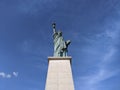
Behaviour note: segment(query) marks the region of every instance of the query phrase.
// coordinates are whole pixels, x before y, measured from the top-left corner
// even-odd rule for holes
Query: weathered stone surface
[[[70,65],[71,59],[71,57],[63,57],[65,58],[61,57],[63,58],[58,57],[60,58],[54,57],[48,57],[49,64],[48,68],[48,72],[47,77],[45,90],[74,90],[74,87],[72,75],[71,64]]]

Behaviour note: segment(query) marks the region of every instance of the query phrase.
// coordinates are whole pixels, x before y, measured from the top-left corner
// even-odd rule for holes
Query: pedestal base
[[[72,75],[71,64],[70,65],[71,59],[71,57],[48,57],[49,64],[48,69],[46,84],[45,90],[74,90],[74,87]]]

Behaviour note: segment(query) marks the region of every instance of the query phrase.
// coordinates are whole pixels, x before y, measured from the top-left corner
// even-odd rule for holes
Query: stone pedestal
[[[48,63],[49,63],[47,75],[46,85],[45,90],[74,90],[73,78],[72,77],[71,62],[71,57],[48,57]]]

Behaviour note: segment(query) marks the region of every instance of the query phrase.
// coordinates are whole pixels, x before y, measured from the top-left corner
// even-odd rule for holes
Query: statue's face
[[[58,35],[62,36],[62,32],[60,31],[58,31]]]

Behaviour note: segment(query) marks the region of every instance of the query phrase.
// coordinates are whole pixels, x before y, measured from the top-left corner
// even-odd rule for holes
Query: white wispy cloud
[[[11,78],[13,76],[11,74],[7,74],[6,77],[7,78]]]
[[[0,78],[5,78],[9,79],[13,77],[18,77],[18,72],[14,72],[11,74],[6,73],[4,72],[0,72]]]
[[[0,72],[0,77],[5,78],[11,78],[11,75],[9,74],[3,73],[5,72]]]
[[[118,74],[120,72],[118,70],[114,71],[107,70],[103,69],[100,69],[98,72],[88,76],[85,76],[77,78],[76,82],[77,80],[77,84],[81,85],[80,89],[85,90],[89,90],[87,89],[92,90],[99,90],[97,87],[97,85],[103,82],[103,81],[111,78]]]
[[[88,79],[89,81],[87,82],[91,85],[99,83],[102,81],[106,80],[114,76],[119,72],[117,71],[109,71],[104,69],[100,69],[98,72],[97,74],[96,72],[96,74],[89,77]]]
[[[117,22],[113,24],[113,28],[108,28],[110,29],[105,30],[104,35],[107,37],[111,37],[108,39],[110,40],[105,42],[109,42],[109,47],[108,45],[106,49],[107,51],[103,56],[102,62],[106,64],[109,63],[109,62],[115,60],[113,58],[117,51],[116,44],[118,44],[119,40],[120,28],[119,26],[120,22]]]
[[[13,75],[16,77],[18,77],[18,72],[13,72]]]
[[[108,53],[105,54],[102,61],[104,62],[110,60],[112,56],[116,53],[116,49],[114,47],[110,49]]]
[[[99,64],[96,64],[96,68],[97,70],[95,72],[88,75],[83,76],[79,77],[76,79],[76,83],[82,86],[82,87],[79,87],[79,89],[82,89],[82,90],[99,90],[99,87],[97,86],[102,85],[102,82],[104,81],[112,78],[119,74],[120,70],[117,68],[116,69],[111,69],[109,68],[109,63],[111,63],[115,61],[115,56],[117,54],[118,50],[116,46],[118,43],[119,42],[120,26],[119,26],[120,25],[120,22],[119,21],[118,22],[117,21],[112,23],[112,24],[110,24],[110,26],[108,25],[108,26],[107,25],[103,33],[97,34],[95,38],[97,37],[99,37],[99,38],[97,38],[97,40],[95,39],[95,40],[93,40],[95,42],[94,44],[96,45],[96,48],[100,48],[101,51],[100,51],[102,54],[101,55],[98,55],[100,59]],[[99,47],[99,45],[96,42],[101,42],[104,43],[102,44],[102,47],[105,46],[105,48],[101,48],[101,47]],[[101,50],[101,49],[103,49],[103,50]],[[91,50],[90,52],[92,52]],[[101,51],[103,51],[102,53]],[[89,49],[89,48],[86,48]],[[99,52],[99,51],[96,51]],[[111,27],[113,27],[111,28]],[[103,38],[101,39],[101,38]],[[98,45],[98,47],[97,46]],[[98,57],[97,57],[98,58]],[[110,64],[111,65],[111,64]],[[92,67],[92,66],[91,67]]]
[[[36,14],[34,13],[41,11],[39,10],[43,10],[46,6],[47,8],[50,7],[48,8],[55,7],[57,6],[57,2],[60,0],[53,0],[55,1],[51,0],[21,0],[19,3],[18,7],[19,9],[20,10],[25,13],[30,13],[28,14],[32,13],[30,14]]]
[[[0,72],[0,77],[5,78],[6,76],[7,75],[3,72]]]

